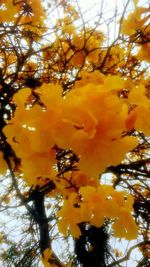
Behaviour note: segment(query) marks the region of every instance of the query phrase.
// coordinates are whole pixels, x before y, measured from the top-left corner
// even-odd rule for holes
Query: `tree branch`
[[[148,244],[150,245],[150,241],[142,241],[144,242],[139,242],[138,244],[131,246],[126,255],[120,259],[108,265],[108,267],[112,267],[117,265],[118,267],[118,263],[119,264],[123,262],[128,260],[130,256],[130,255],[134,249],[135,249],[141,246]]]

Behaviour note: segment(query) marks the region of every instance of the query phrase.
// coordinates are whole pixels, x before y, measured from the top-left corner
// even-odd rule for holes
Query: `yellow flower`
[[[139,60],[144,60],[148,62],[150,62],[150,43],[144,43],[146,44],[142,44],[137,54],[137,58],[141,59]]]
[[[7,164],[3,157],[3,153],[4,152],[0,151],[0,173],[1,175],[5,175],[8,168]]]
[[[54,261],[52,253],[52,250],[48,248],[43,252],[43,256],[41,258],[42,264],[43,262],[44,267],[57,267],[53,261]],[[54,263],[49,263],[52,262]]]
[[[138,227],[134,221],[133,217],[128,212],[124,211],[119,214],[119,218],[115,221],[112,227],[114,231],[114,236],[116,237],[123,238],[123,237],[127,239],[128,240],[132,240],[137,238],[138,231]]]
[[[135,1],[135,10],[133,12],[128,15],[127,19],[124,19],[122,24],[121,31],[122,34],[132,35],[136,34],[137,30],[143,30],[144,32],[144,27],[147,22],[148,24],[149,18],[149,14],[146,16],[145,14],[149,12],[150,9],[149,8],[141,7],[137,7]]]

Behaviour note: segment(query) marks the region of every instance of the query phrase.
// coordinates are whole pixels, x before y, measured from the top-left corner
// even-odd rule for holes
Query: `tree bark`
[[[39,227],[40,241],[39,240],[40,250],[41,254],[43,255],[44,250],[48,248],[50,248],[50,243],[49,230],[49,226],[48,221],[45,210],[44,199],[44,195],[38,191],[36,192],[37,196],[34,201],[35,207],[35,216],[36,222],[37,222]]]

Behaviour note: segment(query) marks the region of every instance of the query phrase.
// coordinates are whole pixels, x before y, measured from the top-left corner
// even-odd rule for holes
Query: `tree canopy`
[[[123,1],[121,9],[115,4],[110,16],[105,13],[105,0],[97,1],[94,18],[90,17],[91,9],[82,9],[79,0],[59,0],[55,1],[25,0],[1,0],[0,5],[0,166],[1,198],[0,211],[4,218],[13,218],[17,227],[11,226],[18,237],[12,238],[10,229],[6,231],[8,222],[1,224],[0,241],[2,249],[0,257],[4,266],[28,267],[32,266],[59,267],[64,266],[103,267],[124,266],[132,259],[132,266],[140,267],[149,266],[150,262],[150,192],[149,188],[150,182],[150,74],[149,66],[150,58],[150,7],[148,1],[129,0]],[[135,252],[138,256],[136,260]]]

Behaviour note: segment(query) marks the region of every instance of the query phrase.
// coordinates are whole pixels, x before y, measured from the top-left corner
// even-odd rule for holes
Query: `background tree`
[[[43,262],[43,266],[123,266],[128,263],[132,253],[136,251],[141,257],[132,259],[133,266],[149,266],[150,257],[149,224],[150,197],[149,184],[149,146],[150,124],[148,119],[150,114],[149,85],[149,43],[150,37],[149,16],[150,8],[147,2],[141,5],[139,1],[124,1],[121,14],[116,5],[110,17],[106,18],[105,9],[105,1],[97,1],[97,13],[93,20],[89,15],[90,10],[83,11],[80,6],[80,1],[51,1],[29,0],[11,1],[3,0],[0,4],[0,146],[1,200],[0,211],[5,215],[1,230],[0,240],[2,249],[1,258],[4,266],[40,266]],[[6,224],[11,224],[10,218],[15,219],[15,230],[17,237],[15,242],[11,232],[7,230]],[[114,243],[124,239],[125,250],[117,248]],[[114,29],[114,36],[109,32]],[[105,25],[105,32],[101,31]],[[126,240],[133,240],[129,244]]]

